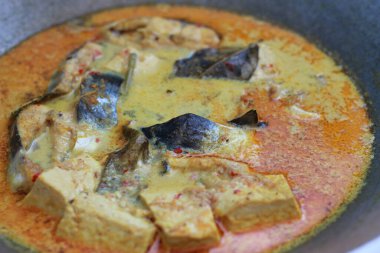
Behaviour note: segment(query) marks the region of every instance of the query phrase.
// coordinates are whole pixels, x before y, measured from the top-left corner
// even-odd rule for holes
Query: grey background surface
[[[147,3],[164,3],[186,4],[208,6],[256,16],[257,17],[296,31],[329,52],[348,69],[365,97],[369,106],[369,112],[374,124],[374,129],[376,136],[375,155],[367,181],[366,185],[359,197],[351,204],[346,212],[333,224],[317,236],[294,251],[297,252],[345,252],[375,237],[380,234],[380,162],[379,148],[380,130],[380,1],[376,0],[259,0],[226,1],[224,0],[164,1],[110,0],[106,1],[98,0],[20,0],[12,1],[0,0],[0,54],[4,53],[24,39],[39,31],[51,26],[81,15],[111,7]],[[0,244],[0,252],[14,252],[7,249]]]

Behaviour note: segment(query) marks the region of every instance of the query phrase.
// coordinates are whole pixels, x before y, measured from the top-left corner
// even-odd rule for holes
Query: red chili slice
[[[175,200],[179,199],[182,195],[182,193],[177,193],[179,194],[176,194],[174,198]]]
[[[234,177],[239,175],[240,174],[234,171],[232,169],[229,174],[230,174],[231,177]]]
[[[32,182],[35,182],[38,178],[40,176],[41,172],[37,172],[39,173],[34,174],[32,178]]]
[[[183,152],[181,148],[179,146],[177,149],[176,147],[173,151],[174,153],[179,154]]]

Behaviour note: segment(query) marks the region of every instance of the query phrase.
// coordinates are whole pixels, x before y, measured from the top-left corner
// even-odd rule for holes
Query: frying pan
[[[51,26],[82,15],[107,8],[150,3],[169,3],[207,6],[236,12],[251,15],[297,32],[311,41],[327,52],[331,53],[338,62],[343,65],[354,80],[369,106],[369,115],[374,124],[373,129],[375,133],[374,156],[369,173],[366,179],[366,184],[360,194],[348,207],[341,217],[318,235],[294,250],[294,252],[335,252],[347,252],[380,235],[380,115],[380,1],[376,0],[271,0],[243,0],[239,1],[219,0],[142,1],[136,0],[83,0],[79,1],[73,0],[60,1],[56,0],[18,0],[12,1],[0,0],[0,55],[9,50],[23,40],[39,31]],[[9,246],[3,240],[0,244],[0,253],[17,252]],[[374,244],[374,252],[380,252],[380,244]]]

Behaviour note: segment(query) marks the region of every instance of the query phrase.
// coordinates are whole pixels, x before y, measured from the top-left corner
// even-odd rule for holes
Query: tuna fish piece
[[[223,48],[219,49],[211,48],[204,49],[197,51],[189,58],[179,60],[175,62],[175,68],[174,72],[177,77],[213,78],[222,78],[235,80],[246,81],[250,79],[256,69],[258,62],[258,56],[259,48],[257,44],[251,44],[246,48]]]
[[[138,161],[140,160],[145,161],[148,157],[148,141],[145,136],[140,133],[136,130],[126,127],[124,130],[124,134],[127,140],[127,144],[121,149],[109,155],[99,186],[97,190],[99,193],[112,192],[118,190],[122,182],[121,181],[122,177],[126,170],[130,170],[135,168]]]
[[[114,74],[100,73],[94,72],[96,73],[90,73],[81,84],[81,97],[77,106],[77,118],[79,122],[83,121],[97,128],[108,128],[116,125],[118,121],[116,108],[119,95],[119,89],[124,79]]]
[[[140,18],[128,19],[115,22],[108,26],[104,32],[107,39],[114,43],[124,46],[128,46],[136,44],[140,47],[144,47],[177,46],[198,49],[208,47],[216,47],[220,41],[218,34],[213,30],[207,27],[192,23],[158,17],[142,17]]]
[[[218,141],[219,137],[219,126],[215,123],[205,118],[194,114],[188,113],[172,119],[164,123],[142,128],[142,131],[148,139],[152,139],[155,145],[160,145],[164,144],[169,150],[173,150],[179,147],[186,149],[190,149],[203,152],[208,143],[214,143]]]

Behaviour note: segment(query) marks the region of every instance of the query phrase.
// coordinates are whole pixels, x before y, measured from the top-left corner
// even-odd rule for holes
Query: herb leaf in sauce
[[[135,66],[136,68],[137,54],[135,53],[131,53],[128,60],[128,69],[123,83],[121,87],[121,94],[123,95],[127,95],[132,82],[134,72]]]

